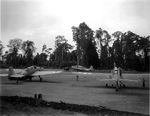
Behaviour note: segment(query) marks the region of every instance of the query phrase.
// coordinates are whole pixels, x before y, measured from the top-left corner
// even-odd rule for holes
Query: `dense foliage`
[[[150,36],[144,37],[138,35],[130,31],[124,33],[119,31],[114,32],[111,36],[107,31],[100,28],[94,32],[86,23],[82,22],[78,27],[73,26],[71,29],[72,29],[73,37],[73,41],[76,42],[76,47],[74,47],[68,43],[68,40],[62,35],[58,35],[55,39],[55,49],[51,53],[52,48],[46,48],[48,47],[44,44],[42,48],[42,53],[34,55],[36,48],[33,41],[23,41],[19,38],[11,39],[8,44],[9,49],[10,50],[5,52],[5,56],[4,54],[2,58],[6,60],[0,62],[1,63],[1,67],[5,66],[6,67],[10,66],[10,65],[14,67],[24,67],[32,65],[36,65],[46,67],[61,68],[78,64],[86,67],[90,67],[91,65],[95,68],[102,69],[109,69],[113,68],[113,65],[115,61],[117,65],[118,66],[126,70],[149,71],[149,63],[150,53],[149,49],[150,41]],[[0,54],[2,57],[3,49],[3,45],[1,41],[0,42]],[[23,54],[19,54],[18,51],[21,49]]]

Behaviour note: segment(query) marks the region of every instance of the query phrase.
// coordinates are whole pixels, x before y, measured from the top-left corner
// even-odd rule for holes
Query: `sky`
[[[59,35],[64,35],[65,37],[71,45],[75,45],[75,42],[73,42],[73,39],[71,27],[74,26],[78,27],[80,23],[85,22],[94,32],[100,28],[107,30],[111,34],[117,31],[127,32],[129,30],[137,34],[142,36],[146,36],[150,35],[150,0],[1,0],[1,41],[5,48],[4,50],[8,50],[7,46],[10,39],[19,38],[24,41],[29,40],[34,42],[37,49],[36,51],[40,53],[42,52],[42,47],[45,43],[48,48],[53,48],[54,50],[54,45],[55,37]]]

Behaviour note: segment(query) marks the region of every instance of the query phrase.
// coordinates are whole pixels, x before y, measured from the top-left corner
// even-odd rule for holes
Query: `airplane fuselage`
[[[27,68],[23,71],[19,74],[21,74],[25,76],[30,76],[37,71],[43,70],[40,68],[29,67]]]
[[[20,78],[16,77],[13,77],[9,76],[8,78],[11,80],[17,80],[17,84],[18,82],[18,80],[28,80],[26,79],[32,80],[33,75],[31,74],[33,74],[37,71],[39,71],[43,70],[39,67],[37,67],[31,66],[27,68],[22,71],[22,72],[16,74],[24,75],[24,76]],[[40,77],[40,76],[39,75],[39,77]],[[41,78],[40,79],[41,81]]]

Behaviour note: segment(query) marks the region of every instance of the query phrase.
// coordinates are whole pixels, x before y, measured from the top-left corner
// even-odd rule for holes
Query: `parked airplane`
[[[119,87],[125,87],[125,84],[122,82],[130,82],[134,83],[141,82],[141,80],[139,79],[129,79],[123,78],[122,73],[122,71],[120,67],[119,68],[115,67],[114,68],[112,71],[112,75],[109,75],[109,78],[105,79],[101,79],[97,78],[97,80],[106,82],[110,81],[108,82],[115,82],[111,85],[116,87],[116,91],[118,91]],[[108,86],[108,83],[106,83],[106,86]]]
[[[86,72],[93,71],[94,70],[92,65],[90,68],[86,68],[80,65],[76,65],[69,68],[74,71]]]
[[[43,68],[35,66],[32,66],[28,67],[25,69],[19,72],[15,73],[15,72],[12,66],[10,66],[8,70],[8,74],[0,74],[0,76],[8,76],[8,79],[11,80],[17,80],[17,84],[19,80],[26,80],[27,79],[32,80],[32,77],[37,76],[39,77],[40,81],[42,81],[41,75],[47,75],[52,74],[61,73],[61,71],[44,71]]]
[[[118,68],[117,69],[115,62],[114,65],[114,69],[112,70],[112,74],[108,76],[110,77],[108,78],[101,79],[97,77],[96,77],[98,81],[102,81],[106,82],[106,87],[107,85],[108,87],[108,83],[107,82],[115,82],[111,85],[116,87],[116,91],[118,91],[119,87],[125,87],[124,81],[125,82],[130,82],[134,83],[141,82],[141,80],[139,79],[135,79],[137,80],[123,78],[122,73],[122,71],[120,67]],[[88,69],[83,67],[79,65],[80,66],[73,66],[70,68],[74,70],[78,72],[74,72],[72,73],[77,74],[77,80],[79,77],[79,75],[92,75],[94,74],[98,76],[96,73],[91,73],[93,72],[97,72],[99,71],[95,71],[92,66]]]

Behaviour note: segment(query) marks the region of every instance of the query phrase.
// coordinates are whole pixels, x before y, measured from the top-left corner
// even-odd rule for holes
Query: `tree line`
[[[8,44],[7,47],[9,47],[9,51],[6,51],[5,54],[6,61],[4,62],[1,61],[1,67],[4,66],[8,67],[9,66],[20,67],[24,67],[32,65],[35,65],[47,67],[60,68],[69,67],[73,65],[81,65],[86,67],[90,67],[91,65],[95,68],[100,69],[109,69],[113,68],[114,62],[115,62],[117,66],[123,68],[121,69],[130,70],[145,71],[149,71],[149,61],[150,53],[149,49],[150,41],[150,36],[144,37],[141,36],[134,33],[130,31],[125,32],[117,31],[110,35],[107,31],[100,28],[94,32],[86,23],[82,22],[84,23],[80,23],[78,27],[74,26],[72,26],[72,30],[73,40],[76,44],[76,46],[71,46],[73,45],[69,44],[67,39],[63,35],[59,35],[55,37],[55,47],[52,53],[52,48],[46,48],[48,47],[44,44],[42,48],[42,53],[38,53],[35,55],[33,55],[36,50],[36,48],[33,41],[27,40],[28,41],[23,41],[19,38],[11,39]],[[0,44],[0,55],[2,55],[2,51],[4,47],[3,46],[1,41]],[[23,54],[19,54],[18,51],[21,50]]]

